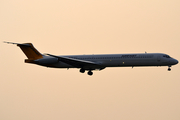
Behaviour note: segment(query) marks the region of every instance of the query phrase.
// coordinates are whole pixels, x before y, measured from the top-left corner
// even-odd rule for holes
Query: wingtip
[[[48,53],[43,53],[43,55],[48,55]]]
[[[43,54],[46,55],[51,56],[51,54],[45,53]]]
[[[9,42],[3,41],[3,43],[7,43]]]

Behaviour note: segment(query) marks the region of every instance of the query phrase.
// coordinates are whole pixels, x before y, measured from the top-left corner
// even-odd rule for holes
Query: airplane
[[[4,43],[12,44],[16,44],[24,53],[27,57],[29,59],[25,59],[25,63],[29,63],[47,67],[58,68],[68,68],[66,69],[72,68],[76,68],[80,69],[80,72],[83,73],[88,70],[87,74],[91,76],[92,74],[93,76],[93,70],[99,70],[99,71],[104,69],[107,67],[131,67],[152,66],[168,66],[168,71],[171,71],[171,66],[174,65],[178,64],[178,60],[175,59],[166,54],[160,53],[147,53],[127,54],[107,54],[87,55],[63,55],[59,56],[50,54],[42,54],[34,47],[32,43],[21,43],[23,44],[10,42],[6,42]]]

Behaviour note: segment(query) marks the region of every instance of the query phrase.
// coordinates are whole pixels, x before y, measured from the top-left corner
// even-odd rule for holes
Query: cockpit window
[[[168,58],[172,58],[168,55],[163,55],[163,57]]]

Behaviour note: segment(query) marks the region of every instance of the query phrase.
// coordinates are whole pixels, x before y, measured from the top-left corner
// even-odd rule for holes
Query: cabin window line
[[[86,57],[88,58],[84,57],[83,58],[79,57],[81,58],[75,57],[70,57],[68,58],[79,59],[83,59],[81,60],[86,59],[124,59],[129,58],[133,59],[140,58],[153,58],[153,55],[142,55],[138,56],[134,55],[124,55],[120,57]],[[162,57],[171,58],[169,57],[171,56],[165,55]]]

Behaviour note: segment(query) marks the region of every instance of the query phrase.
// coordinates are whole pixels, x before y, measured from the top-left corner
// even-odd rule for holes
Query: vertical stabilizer
[[[23,44],[17,44],[17,46],[19,46],[24,53],[27,57],[27,58],[31,60],[35,60],[38,59],[43,58],[42,54],[36,49],[35,48],[32,43],[25,43]]]
[[[20,48],[24,53],[27,57],[28,59],[26,61],[30,60],[34,60],[38,59],[43,58],[42,54],[34,47],[32,43],[23,43],[23,44],[8,42],[4,42],[10,44],[16,44],[19,48],[20,46]]]

